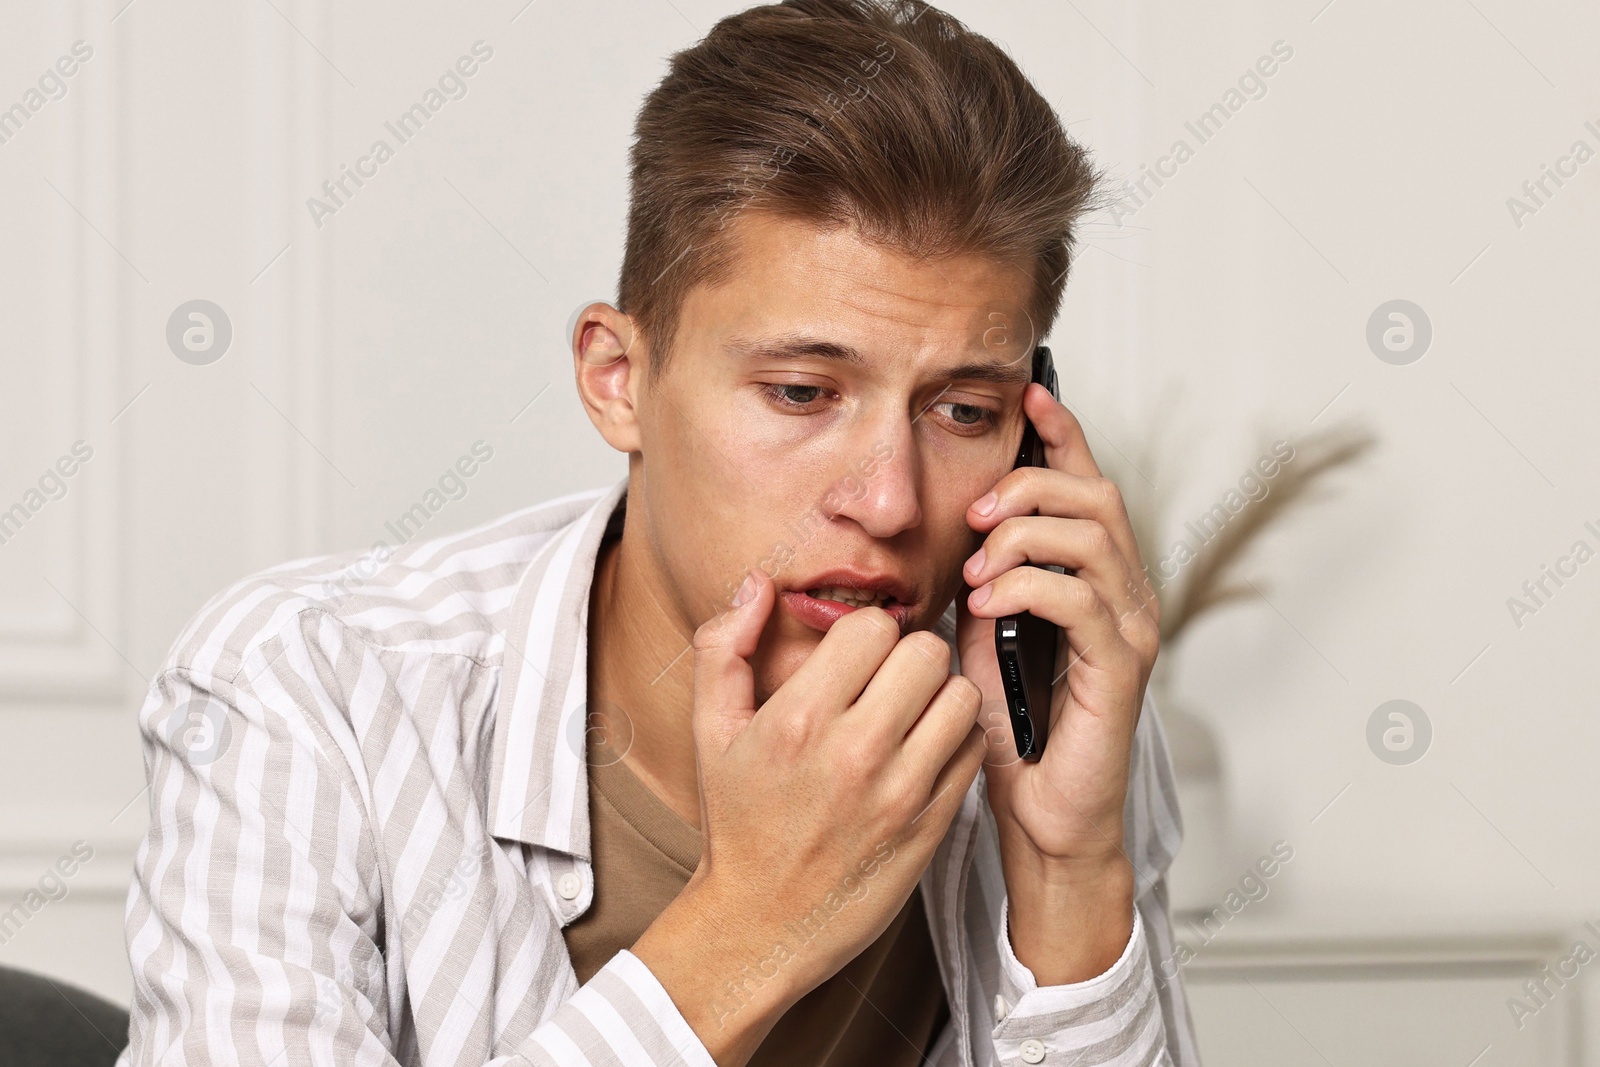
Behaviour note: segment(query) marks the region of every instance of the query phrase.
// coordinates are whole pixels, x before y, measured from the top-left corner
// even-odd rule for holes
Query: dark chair
[[[98,996],[68,984],[33,973],[0,967],[0,1065],[7,1067],[111,1067],[127,1042],[129,1012]]]

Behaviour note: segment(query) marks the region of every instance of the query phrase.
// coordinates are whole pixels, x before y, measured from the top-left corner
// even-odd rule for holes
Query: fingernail
[[[978,514],[986,516],[994,510],[998,502],[998,496],[992,491],[975,503],[974,508]]]
[[[974,591],[969,598],[969,607],[974,608],[981,608],[991,597],[993,590],[993,582],[985,584]]]
[[[969,560],[966,565],[967,572],[973,575],[981,574],[986,560],[986,549],[980,548]]]
[[[746,578],[739,588],[732,600],[732,605],[737,608],[750,600],[755,594],[757,588],[755,579],[752,573],[747,573]]]

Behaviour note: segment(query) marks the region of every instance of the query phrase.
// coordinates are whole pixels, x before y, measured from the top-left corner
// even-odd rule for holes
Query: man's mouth
[[[888,573],[849,569],[811,576],[798,588],[791,588],[781,594],[780,601],[789,612],[811,628],[826,632],[838,619],[851,612],[867,607],[877,607],[887,612],[903,630],[907,629],[916,594],[909,584]]]
[[[873,591],[834,586],[814,588],[806,591],[807,595],[815,599],[839,602],[855,608],[869,606],[884,607],[892,598]]]

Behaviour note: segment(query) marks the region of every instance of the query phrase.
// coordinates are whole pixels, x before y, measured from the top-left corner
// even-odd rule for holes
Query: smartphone
[[[996,651],[1018,755],[1027,762],[1040,759],[1048,738],[1052,686],[1060,626],[1025,612],[997,619],[995,629]],[[1030,420],[1026,420],[1015,468],[1047,466],[1044,446]],[[1056,375],[1050,351],[1043,345],[1033,351],[1031,380],[1045,386],[1059,400]],[[1061,566],[1048,566],[1051,571],[1064,572]]]

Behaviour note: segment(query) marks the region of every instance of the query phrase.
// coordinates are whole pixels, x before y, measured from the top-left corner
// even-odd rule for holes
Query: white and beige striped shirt
[[[240,582],[209,601],[177,640],[141,711],[151,823],[137,854],[125,919],[135,992],[125,1064],[325,1065],[714,1065],[654,974],[625,950],[580,987],[561,933],[593,900],[585,754],[588,596],[602,534],[623,512],[625,483],[544,503],[459,534],[368,555],[354,553],[286,564]],[[1135,737],[1125,842],[1140,877],[1133,934],[1120,960],[1104,974],[1080,984],[1039,988],[1012,953],[1003,923],[1005,896],[993,820],[975,783],[920,883],[952,1016],[929,1058],[934,1064],[1198,1065],[1181,979],[1157,983],[1151,961],[1171,959],[1173,944],[1163,877],[1182,835],[1168,754],[1154,709],[1147,701]],[[940,627],[953,646],[952,612]]]

